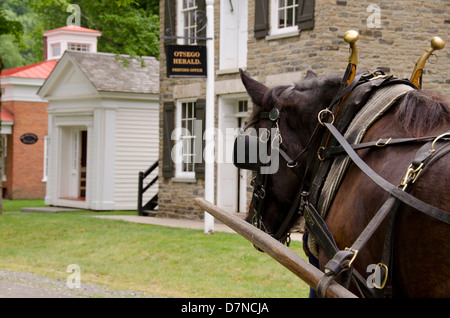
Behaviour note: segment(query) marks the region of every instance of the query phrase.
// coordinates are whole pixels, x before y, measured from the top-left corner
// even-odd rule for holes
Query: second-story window
[[[278,28],[288,28],[294,26],[296,21],[296,17],[298,5],[298,0],[279,0],[278,13]]]
[[[284,33],[298,30],[297,24],[297,20],[299,1],[297,0],[271,0],[271,13],[272,11],[271,20],[271,33],[272,35]]]
[[[197,0],[179,0],[178,4],[180,9],[179,20],[180,21],[179,30],[183,32],[179,36],[185,37],[182,40],[182,44],[194,45],[198,43],[196,39],[198,31],[197,20],[198,15],[197,13],[198,7]]]
[[[90,47],[89,44],[75,43],[68,43],[68,50],[71,51],[75,51],[88,52],[90,51]]]

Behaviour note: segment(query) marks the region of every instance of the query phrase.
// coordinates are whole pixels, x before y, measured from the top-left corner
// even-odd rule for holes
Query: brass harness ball
[[[431,46],[433,49],[434,50],[440,50],[444,48],[445,46],[445,42],[439,37],[433,37],[431,41]]]
[[[359,33],[357,31],[353,30],[349,30],[344,34],[344,38],[345,42],[349,43],[351,44],[356,42],[359,38]]]

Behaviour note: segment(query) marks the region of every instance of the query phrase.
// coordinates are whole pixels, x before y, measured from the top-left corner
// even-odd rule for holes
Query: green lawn
[[[93,218],[88,215],[99,213],[85,211],[79,212],[46,214],[13,212],[32,202],[20,201],[23,203],[4,200],[4,214],[0,216],[0,269],[26,271],[57,278],[65,279],[70,275],[66,271],[68,265],[77,264],[81,267],[81,282],[92,282],[106,285],[119,289],[130,289],[164,297],[307,297],[309,288],[306,284],[266,254],[256,251],[249,242],[237,234],[221,233],[217,232],[213,235],[204,235],[202,231],[172,228]],[[292,248],[298,254],[303,255],[300,242],[293,242]],[[136,212],[121,212],[132,214]]]

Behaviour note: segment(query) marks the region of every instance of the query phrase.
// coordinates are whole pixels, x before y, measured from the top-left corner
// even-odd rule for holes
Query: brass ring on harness
[[[448,136],[446,135],[450,136],[450,133],[448,132],[443,134],[442,134],[436,137],[432,143],[431,148],[429,151],[431,153],[433,153],[435,151],[434,146],[437,141],[445,136]]]
[[[298,166],[298,162],[294,161],[290,162],[288,162],[287,165],[287,167],[292,168],[294,168]]]
[[[325,148],[325,147],[322,146],[318,148],[317,154],[318,158],[320,161],[324,161],[325,159],[325,157],[323,156]]]
[[[323,126],[325,126],[325,125],[322,120],[324,118],[325,118],[324,114],[330,114],[332,119],[330,123],[331,125],[333,124],[335,119],[334,115],[330,110],[326,109],[323,110],[321,110],[318,115],[318,119],[319,123]]]

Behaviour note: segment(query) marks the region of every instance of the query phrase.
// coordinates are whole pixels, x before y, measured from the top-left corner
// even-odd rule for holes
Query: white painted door
[[[238,169],[233,165],[233,153],[234,141],[237,134],[237,128],[245,125],[245,120],[247,113],[246,100],[241,97],[233,98],[219,98],[219,128],[221,132],[218,145],[218,156],[219,160],[218,165],[217,196],[217,203],[219,207],[230,213],[247,211],[247,171]]]
[[[248,20],[248,0],[221,0],[220,39],[220,69],[232,69],[240,67],[246,67],[247,54]]]
[[[220,207],[226,211],[234,213],[238,208],[238,172],[233,163],[232,157],[233,155],[233,146],[235,137],[234,130],[237,126],[237,118],[225,116],[222,120],[222,131],[224,142],[223,140],[222,146],[223,162],[219,165],[221,170],[220,173],[219,187],[220,195]]]

